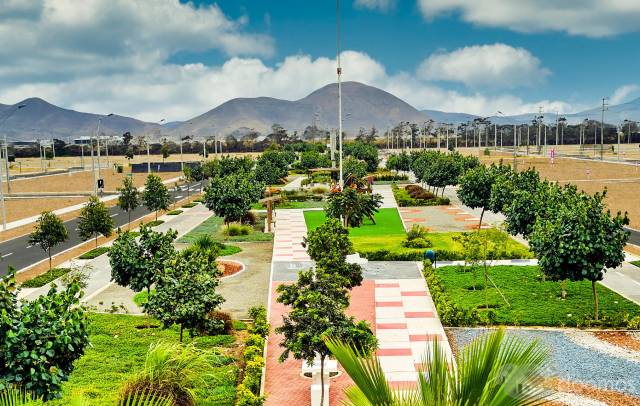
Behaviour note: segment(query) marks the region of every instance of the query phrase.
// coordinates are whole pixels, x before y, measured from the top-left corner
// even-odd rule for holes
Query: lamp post
[[[6,130],[4,133],[4,153],[6,174],[7,190],[8,193],[11,193],[10,175],[10,171],[8,153],[8,144]],[[11,110],[7,116],[3,119],[1,123],[4,124],[14,113],[23,108],[26,107],[26,104],[21,104],[16,106]],[[0,175],[0,188],[1,186],[1,173]],[[3,210],[4,208],[4,200],[3,202]],[[3,217],[4,220],[4,214]]]
[[[344,185],[343,172],[343,137],[342,108],[341,81],[342,71],[340,57],[340,0],[336,0],[336,13],[337,45],[337,68],[338,90],[338,126],[339,148],[339,184],[340,190],[343,190]],[[324,387],[323,392],[324,394]]]

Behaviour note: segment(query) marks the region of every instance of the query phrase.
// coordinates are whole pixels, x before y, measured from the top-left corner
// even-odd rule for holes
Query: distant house
[[[10,143],[11,146],[15,149],[20,149],[37,148],[39,144],[37,141],[15,141]]]
[[[73,145],[89,145],[91,140],[91,137],[87,136],[81,136],[81,137],[73,139]]]

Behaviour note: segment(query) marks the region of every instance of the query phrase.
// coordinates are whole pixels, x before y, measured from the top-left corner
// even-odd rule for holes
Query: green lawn
[[[632,261],[631,264],[636,265],[634,266],[640,267],[640,260],[638,261]]]
[[[240,236],[225,236],[223,232],[225,227],[223,219],[217,216],[211,216],[184,236],[178,239],[178,243],[192,243],[196,241],[199,236],[207,234],[212,236],[215,240],[220,241],[246,242],[249,241],[270,241],[274,238],[272,233],[265,233],[261,230],[264,230],[265,214],[257,214],[257,221],[251,234]]]
[[[71,268],[53,268],[45,273],[37,276],[36,277],[26,281],[21,284],[21,287],[26,288],[38,288],[44,286],[65,275],[71,271]]]
[[[101,247],[95,248],[83,254],[78,257],[80,259],[94,259],[101,255],[102,255],[110,250],[110,247],[106,247],[105,246]]]
[[[421,260],[426,249],[412,249],[403,247],[402,243],[406,236],[399,213],[396,208],[383,208],[374,216],[376,224],[367,219],[361,227],[349,229],[350,237],[354,245],[355,250],[371,260]],[[434,244],[429,248],[438,252],[442,260],[463,258],[463,247],[458,242],[454,241],[454,237],[460,235],[460,232],[435,232],[428,234],[428,239]],[[530,258],[531,254],[524,246],[509,237],[506,247],[506,257],[513,258]],[[308,229],[313,230],[325,221],[326,217],[325,212],[320,210],[304,211],[305,221]],[[498,230],[482,230],[481,232],[491,234],[503,232]]]
[[[437,268],[437,273],[444,285],[446,294],[456,303],[467,309],[476,308],[481,312],[485,311],[485,302],[496,312],[497,323],[511,325],[572,326],[586,326],[593,315],[593,299],[590,281],[566,282],[567,298],[563,300],[561,296],[561,286],[559,282],[547,281],[543,282],[538,266],[501,266],[489,267],[489,277],[502,292],[510,305],[506,304],[495,287],[489,281],[486,300],[483,288],[483,272],[478,268],[474,279],[474,273],[457,266]],[[598,284],[597,288],[599,300],[601,318],[605,320],[604,325],[623,326],[624,315],[635,316],[640,315],[640,307],[602,285]]]
[[[116,404],[118,393],[124,382],[142,367],[148,349],[151,344],[164,340],[177,342],[179,334],[177,328],[165,330],[158,328],[137,328],[145,325],[147,319],[140,316],[100,314],[90,314],[90,341],[92,346],[88,348],[83,356],[78,360],[68,382],[64,384],[63,399],[51,402],[52,405],[67,405],[70,396],[79,396],[92,406],[112,405]],[[233,405],[235,396],[235,385],[238,374],[238,368],[233,358],[221,355],[225,347],[233,346],[235,342],[234,336],[221,335],[195,338],[194,343],[209,354],[215,366],[215,374],[207,379],[209,385],[204,390],[198,405]],[[157,327],[159,323],[152,321],[151,325]],[[187,336],[186,341],[190,340]]]

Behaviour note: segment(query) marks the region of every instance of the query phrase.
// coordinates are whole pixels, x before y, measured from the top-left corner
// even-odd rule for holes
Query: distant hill
[[[255,131],[264,135],[269,133],[273,124],[278,123],[288,130],[301,132],[315,121],[320,129],[337,129],[337,84],[333,83],[325,86],[298,100],[291,101],[268,97],[238,98],[230,100],[190,120],[170,122],[161,127],[154,123],[149,123],[123,116],[114,116],[102,119],[102,132],[108,134],[120,134],[129,131],[136,135],[148,134],[158,140],[162,127],[162,135],[175,139],[185,135],[207,136],[232,134],[240,137],[244,134]],[[374,126],[382,133],[402,121],[420,124],[430,119],[436,122],[457,124],[473,120],[479,116],[465,113],[430,110],[419,111],[399,98],[383,90],[357,82],[344,82],[343,87],[343,108],[344,128],[348,135],[354,136],[360,128],[369,129]],[[6,133],[11,140],[27,140],[57,138],[66,140],[95,133],[98,118],[103,116],[61,108],[38,98],[31,98],[12,105],[0,104],[0,135]],[[608,123],[620,123],[626,119],[640,121],[640,98],[630,102],[608,107],[605,118]],[[537,114],[533,112],[514,116],[488,117],[492,122],[505,125],[529,123]],[[599,120],[601,112],[599,107],[581,112],[563,115],[572,125],[586,118]],[[28,105],[3,122],[9,110],[20,104]],[[555,113],[545,113],[545,122],[555,122]]]
[[[0,120],[3,120],[8,111],[22,104],[26,106],[11,115],[2,125],[1,132],[6,134],[12,140],[27,140],[57,138],[66,141],[73,138],[95,134],[97,127],[98,119],[102,116],[101,133],[119,135],[127,131],[134,133],[153,132],[160,127],[156,124],[146,123],[135,119],[116,115],[109,117],[88,113],[84,113],[62,108],[49,103],[39,98],[30,98],[10,106],[0,105]]]
[[[201,136],[230,133],[239,128],[245,127],[263,133],[268,133],[275,122],[290,130],[296,130],[300,133],[316,119],[320,128],[338,128],[337,107],[337,84],[329,84],[298,100],[292,101],[266,97],[232,99],[203,114],[185,122],[174,130],[175,134],[191,133]],[[424,115],[406,102],[383,90],[356,82],[345,82],[342,86],[344,129],[348,134],[353,135],[362,127],[369,129],[374,125],[381,133],[388,127],[392,127],[403,121],[421,123],[426,120]]]

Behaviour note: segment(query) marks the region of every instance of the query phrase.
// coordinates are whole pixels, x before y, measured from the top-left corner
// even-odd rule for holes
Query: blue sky
[[[8,62],[0,71],[0,103],[13,103],[25,97],[38,96],[63,106],[88,111],[112,111],[149,120],[160,115],[172,120],[191,118],[233,97],[273,96],[294,100],[335,79],[335,2],[331,0],[230,0],[182,2],[175,0],[97,0],[70,7],[68,2],[52,0],[8,0],[0,15],[0,59]],[[515,114],[531,111],[541,104],[547,110],[575,111],[596,105],[601,97],[610,96],[613,104],[640,97],[639,58],[637,50],[640,39],[640,2],[611,0],[341,0],[345,79],[361,81],[390,91],[417,107],[491,115],[497,110]]]

